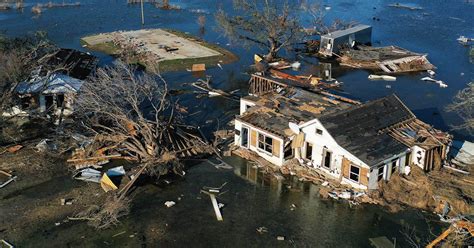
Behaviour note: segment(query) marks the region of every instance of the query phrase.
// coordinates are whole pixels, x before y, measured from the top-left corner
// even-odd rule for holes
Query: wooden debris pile
[[[432,70],[436,68],[426,59],[427,54],[420,54],[409,51],[405,49],[394,46],[380,47],[359,46],[357,50],[351,50],[343,51],[341,57],[338,59],[341,65],[355,68],[359,68],[377,71],[382,71],[389,74],[398,73]]]

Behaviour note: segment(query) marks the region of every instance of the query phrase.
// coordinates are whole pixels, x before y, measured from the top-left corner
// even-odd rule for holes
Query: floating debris
[[[392,76],[384,75],[372,75],[372,74],[368,76],[368,79],[373,80],[377,80],[392,81],[396,81],[396,77]]]
[[[436,80],[432,78],[428,77],[424,77],[420,79],[423,81],[428,81],[437,83],[442,88],[447,88],[448,86],[447,84],[440,80]]]

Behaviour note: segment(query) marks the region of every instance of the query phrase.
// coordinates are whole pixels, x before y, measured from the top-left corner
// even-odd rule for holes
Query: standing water
[[[423,240],[431,240],[430,229],[438,234],[442,226],[432,215],[416,210],[408,210],[395,214],[389,213],[377,206],[361,206],[351,207],[346,203],[319,199],[318,186],[292,179],[280,181],[259,171],[243,160],[231,157],[228,162],[234,166],[234,171],[219,170],[207,163],[192,166],[184,178],[164,188],[148,185],[137,190],[130,215],[124,218],[120,225],[111,229],[98,232],[84,224],[72,223],[57,227],[49,226],[41,227],[27,239],[20,241],[19,247],[50,247],[54,245],[77,247],[125,247],[260,247],[264,246],[323,247],[369,247],[369,238],[385,236],[399,247],[408,247],[405,234],[411,230]],[[396,45],[416,52],[429,54],[429,60],[438,67],[436,77],[450,85],[445,88],[422,81],[423,73],[398,76],[396,82],[372,82],[367,80],[369,72],[362,70],[344,70],[334,65],[333,77],[344,83],[343,89],[347,94],[364,101],[395,93],[424,121],[444,130],[460,122],[455,115],[444,110],[456,93],[474,79],[473,65],[469,61],[467,48],[457,43],[456,39],[461,35],[474,37],[474,5],[472,1],[456,0],[421,0],[410,4],[423,9],[413,10],[389,7],[392,1],[339,0],[335,1],[324,1],[328,19],[340,18],[373,26],[373,43],[377,46]],[[12,10],[0,13],[0,31],[9,36],[21,36],[39,30],[47,32],[50,39],[62,47],[73,48],[88,51],[80,45],[80,38],[87,35],[120,30],[142,29],[139,5],[127,5],[126,0],[84,0],[79,7],[46,9],[39,17],[31,13],[31,6],[49,1],[27,1],[23,12]],[[253,59],[253,54],[260,51],[253,47],[245,49],[236,44],[228,42],[217,28],[213,15],[219,7],[232,12],[231,0],[177,0],[170,3],[181,6],[181,10],[162,10],[145,3],[145,28],[168,28],[191,33],[211,43],[217,43],[238,55],[241,60],[229,65],[208,69],[207,74],[212,75],[214,87],[226,90],[240,89],[241,94],[246,94],[248,76],[246,72]],[[238,112],[238,104],[219,98],[196,98],[191,94],[180,95],[180,104],[188,107],[188,113],[197,113],[187,118],[194,124],[201,124],[211,130],[221,127]],[[227,192],[218,198],[226,205],[223,210],[224,222],[217,222],[208,196],[198,193],[203,186],[219,186],[226,182]],[[197,80],[189,72],[171,72],[163,76],[174,89],[189,89],[188,83]],[[206,16],[205,33],[200,32],[197,20],[200,15]],[[101,58],[101,65],[110,64],[114,59],[103,54],[93,53]],[[310,59],[302,68],[303,72],[313,70]],[[171,199],[178,204],[167,209],[163,204]],[[454,133],[459,138],[473,138],[463,133]],[[261,227],[268,231],[260,233],[255,230]],[[285,240],[279,242],[276,236],[283,236]],[[124,231],[123,235],[112,236]]]

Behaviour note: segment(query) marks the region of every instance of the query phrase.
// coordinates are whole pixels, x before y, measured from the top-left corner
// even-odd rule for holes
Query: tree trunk
[[[268,63],[273,62],[273,61],[277,56],[277,46],[278,48],[277,42],[273,39],[268,38],[269,46],[269,50],[268,54],[264,56],[265,61]]]

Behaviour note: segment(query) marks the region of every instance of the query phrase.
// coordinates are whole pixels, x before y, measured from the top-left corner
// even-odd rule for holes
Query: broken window
[[[378,168],[378,177],[377,181],[381,181],[379,180],[383,179],[384,171],[384,166],[382,166]]]
[[[312,157],[313,145],[310,143],[306,143],[306,158],[310,160],[312,159]]]
[[[241,146],[244,147],[248,147],[248,139],[249,129],[245,127],[242,127],[241,138]]]
[[[316,129],[316,134],[321,135],[323,134],[323,131],[320,129]]]
[[[293,158],[294,155],[293,150],[291,146],[291,142],[290,142],[285,146],[284,151],[284,159],[286,160],[292,158]]]
[[[65,98],[66,97],[62,94],[55,96],[57,97],[56,101],[57,105],[58,108],[62,108],[62,106]]]
[[[357,182],[359,182],[360,170],[360,168],[352,165],[350,167],[350,173],[349,178],[354,181]]]
[[[272,153],[273,140],[272,138],[260,133],[258,135],[258,148],[259,148],[269,153]]]
[[[397,160],[393,160],[392,162],[391,169],[391,174],[392,176],[395,172],[397,167]]]
[[[410,164],[411,156],[411,152],[408,152],[406,155],[405,162],[405,166],[409,166]]]
[[[329,150],[324,150],[323,159],[323,166],[329,169],[331,166],[331,160],[332,152],[328,151]]]

